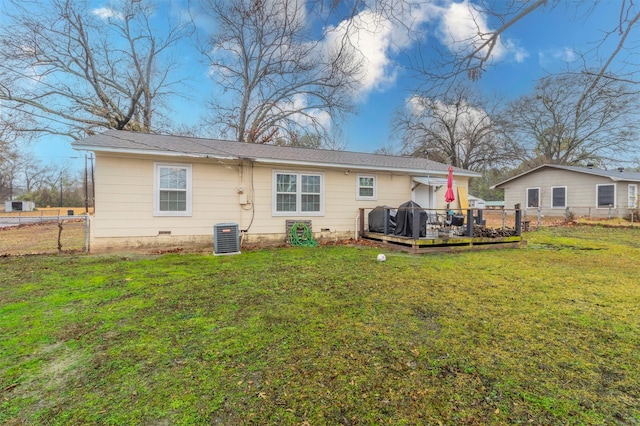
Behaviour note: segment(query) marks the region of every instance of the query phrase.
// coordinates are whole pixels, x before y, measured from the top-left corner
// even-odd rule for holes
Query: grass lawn
[[[195,254],[139,255],[55,255],[0,258],[0,423],[12,425],[35,424],[207,424],[348,425],[408,424],[493,425],[510,424],[640,424],[640,230],[582,226],[544,229],[527,234],[528,248],[448,254],[410,255],[385,251],[387,262],[376,262],[376,248],[333,246],[255,250],[231,257]]]

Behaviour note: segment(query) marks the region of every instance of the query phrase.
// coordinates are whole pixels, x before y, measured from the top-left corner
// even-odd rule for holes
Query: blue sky
[[[586,7],[575,12],[574,2],[561,2],[551,11],[534,12],[503,34],[501,46],[494,52],[494,64],[476,84],[487,95],[498,94],[508,100],[528,93],[538,79],[548,73],[564,69],[568,66],[579,66],[577,52],[589,50],[600,35],[599,30],[613,28],[618,18],[620,2],[603,0],[593,14],[583,17]],[[398,143],[391,133],[390,125],[393,114],[412,95],[416,82],[403,67],[400,51],[406,52],[416,48],[398,26],[388,23],[381,32],[360,35],[362,51],[368,54],[368,74],[363,78],[366,82],[355,96],[358,113],[350,117],[342,128],[347,150],[369,152]],[[426,34],[422,44],[448,47],[451,43],[444,34],[443,24],[453,28],[459,38],[464,37],[469,8],[466,2],[440,0],[425,4],[416,17]],[[177,112],[187,122],[195,120],[204,107],[202,102],[215,91],[215,82],[207,78],[207,69],[200,61],[195,50],[187,46],[181,51],[183,72],[191,79],[187,91],[193,91],[187,99],[176,102]],[[84,154],[70,149],[70,141],[48,138],[32,148],[44,163],[63,163],[79,168],[84,167]],[[93,0],[96,13],[105,12],[107,1]],[[488,29],[494,29],[498,24],[480,21]],[[361,19],[369,19],[366,14],[364,10]],[[393,48],[401,44],[402,50]]]

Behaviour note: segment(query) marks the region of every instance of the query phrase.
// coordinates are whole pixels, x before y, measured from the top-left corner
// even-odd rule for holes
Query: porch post
[[[522,235],[521,211],[520,208],[520,204],[517,204],[514,206],[515,210],[515,227],[517,237]]]
[[[364,208],[360,208],[359,211],[359,235],[362,235],[364,232]]]

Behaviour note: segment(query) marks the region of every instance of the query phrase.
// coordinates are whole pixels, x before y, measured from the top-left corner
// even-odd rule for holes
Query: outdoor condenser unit
[[[238,224],[232,223],[223,223],[214,225],[214,255],[221,255],[240,254],[240,246],[239,229]]]

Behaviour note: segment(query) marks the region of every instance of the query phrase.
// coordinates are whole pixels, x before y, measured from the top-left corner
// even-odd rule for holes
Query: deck
[[[423,237],[416,239],[409,237],[398,236],[372,232],[364,232],[359,237],[371,240],[378,241],[397,249],[414,253],[431,252],[447,252],[471,250],[507,248],[512,248],[526,246],[526,241],[521,236],[499,237],[495,238],[479,237],[457,236],[435,237]]]
[[[470,227],[464,226],[436,226],[420,224],[417,219],[419,215],[413,215],[413,220],[411,236],[395,235],[385,224],[383,232],[371,232],[365,224],[365,209],[360,209],[359,234],[361,238],[380,242],[396,249],[413,253],[434,252],[449,252],[471,250],[509,248],[513,248],[526,246],[526,241],[522,236],[522,222],[519,208],[515,213],[514,235],[509,235],[509,232],[496,235],[492,233],[479,233],[485,236],[474,236],[474,227],[479,226],[475,222],[483,224],[481,228],[485,231],[481,211],[466,210],[466,218],[474,218],[474,226]]]

